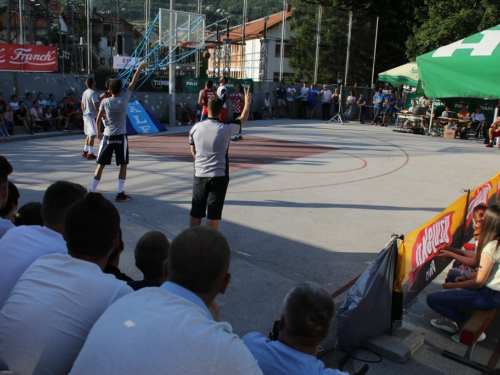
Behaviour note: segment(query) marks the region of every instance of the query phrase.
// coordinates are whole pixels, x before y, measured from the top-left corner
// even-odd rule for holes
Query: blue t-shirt
[[[314,89],[315,90],[310,90],[309,93],[308,98],[309,102],[316,103],[317,103],[317,96],[319,92],[318,90]]]
[[[311,355],[297,351],[285,345],[278,341],[272,341],[261,334],[257,332],[252,332],[243,336],[242,340],[258,362],[260,368],[264,374],[283,375],[348,375],[348,372],[342,372],[338,370],[325,368],[324,363]]]
[[[380,96],[378,92],[377,91],[374,95],[373,100],[374,102],[380,100],[382,101],[378,103],[374,103],[374,107],[377,108],[382,108],[383,106],[383,102],[385,99],[385,94],[381,93]]]
[[[387,96],[386,98],[385,96],[385,100],[388,100],[386,107],[387,109],[391,109],[395,106],[396,102],[396,97]]]

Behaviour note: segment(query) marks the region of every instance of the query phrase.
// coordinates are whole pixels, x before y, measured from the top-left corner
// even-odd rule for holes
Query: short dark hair
[[[6,158],[0,155],[0,187],[5,185],[7,183],[8,179],[8,175],[10,175],[13,171],[12,165],[10,164]]]
[[[213,81],[209,79],[206,83],[206,87],[207,89],[211,89],[213,85]]]
[[[30,94],[32,97],[32,93],[28,92],[29,93],[26,93],[25,97],[28,97]]]
[[[86,189],[81,185],[66,181],[57,181],[48,187],[44,195],[42,203],[42,216],[44,220],[44,225],[58,225],[63,224],[66,212],[71,205],[77,201],[82,200],[86,194]]]
[[[225,237],[217,230],[204,226],[190,228],[185,230],[175,237],[171,244],[168,256],[168,267],[167,280],[175,283],[193,292],[204,293],[215,293],[229,270],[230,256],[230,247]]]
[[[18,98],[18,95],[14,94],[11,96],[11,100],[16,99],[14,98]]]
[[[121,80],[115,79],[113,80],[111,80],[109,84],[109,90],[112,94],[117,95],[120,93],[122,88],[122,84]]]
[[[84,82],[86,83],[86,87],[90,89],[93,85],[94,84],[94,80],[93,78],[89,78]]]
[[[20,196],[19,190],[17,188],[15,184],[10,181],[8,181],[8,197],[4,207],[0,209],[0,216],[3,216],[9,213],[12,209],[14,205],[14,207],[18,205],[18,201]]]
[[[33,105],[37,104],[40,102],[38,100],[34,100],[33,103]]]
[[[144,234],[137,242],[134,253],[135,257],[135,265],[143,274],[145,278],[156,278],[162,276],[163,270],[163,264],[167,258],[170,244],[166,236],[162,233],[158,231],[152,231]]]
[[[219,82],[222,83],[226,84],[228,82],[228,78],[226,76],[222,76],[221,78],[220,76]]]
[[[305,282],[297,285],[286,295],[283,305],[283,311],[284,323],[283,334],[301,345],[313,347],[318,345],[325,340],[331,327],[334,314],[334,303],[332,298],[325,290],[315,283],[309,282]]]
[[[28,225],[36,225],[43,226],[43,219],[41,211],[42,205],[40,202],[28,202],[22,206],[18,209],[15,215],[15,226]]]
[[[207,106],[211,116],[218,118],[220,115],[222,111],[223,106],[223,102],[220,98],[216,97],[212,97],[208,102]]]
[[[76,202],[68,208],[64,221],[64,229],[68,252],[91,256],[103,257],[109,254],[114,241],[119,231],[120,225],[120,216],[115,206],[100,193],[88,193],[85,198]]]
[[[43,95],[43,93],[42,92],[38,92],[39,93],[36,95],[40,96],[38,95]]]

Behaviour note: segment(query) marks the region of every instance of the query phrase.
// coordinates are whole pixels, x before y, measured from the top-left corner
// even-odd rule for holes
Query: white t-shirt
[[[218,97],[223,100],[224,100],[223,108],[227,108],[227,104],[226,106],[227,100],[227,89],[225,85],[224,86],[220,86],[218,87],[216,92]],[[226,98],[226,100],[223,99]]]
[[[497,250],[498,242],[495,240],[488,243],[482,250],[481,257],[488,256],[494,264],[489,276],[485,284],[485,286],[491,289],[496,291],[500,291],[500,249]]]
[[[290,93],[291,96],[287,95],[286,98],[287,101],[294,101],[296,95],[296,91],[295,88],[291,87],[290,87],[286,89],[287,93]]]
[[[301,97],[302,95],[301,101],[308,101],[309,90],[310,92],[309,88],[302,87],[300,90]]]
[[[66,243],[61,234],[46,227],[36,226],[20,226],[10,229],[0,240],[0,309],[24,271],[37,259],[45,255],[55,253],[67,254],[67,250]]]
[[[224,322],[215,322],[207,308],[198,296],[177,284],[167,282],[158,288],[144,288],[119,300],[104,313],[94,326],[69,375],[167,374],[171,375],[202,374],[233,375],[240,374],[262,374],[255,359],[237,335],[233,334],[231,324]]]
[[[470,117],[471,117],[472,120],[479,121],[485,121],[485,117],[483,113],[479,113],[473,112],[475,113],[472,113]]]
[[[62,254],[49,254],[35,261],[20,278],[0,313],[0,355],[9,366],[10,370],[22,374],[68,374],[85,341],[89,331],[100,316],[115,301],[133,290],[123,281],[118,280],[112,275],[104,274],[98,265]]]
[[[0,238],[2,238],[7,231],[15,227],[11,220],[0,218]]]
[[[331,90],[328,89],[323,91],[323,95],[322,102],[325,103],[329,102],[332,97],[332,93]]]

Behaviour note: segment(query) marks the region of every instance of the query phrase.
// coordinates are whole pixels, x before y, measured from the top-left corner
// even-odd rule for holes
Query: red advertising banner
[[[0,71],[29,71],[44,72],[57,71],[57,50],[55,46],[22,45],[14,44],[0,44]]]

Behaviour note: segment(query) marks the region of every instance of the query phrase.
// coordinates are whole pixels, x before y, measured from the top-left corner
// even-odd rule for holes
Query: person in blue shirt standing
[[[374,116],[371,125],[378,125],[378,116],[380,115],[381,111],[383,108],[383,103],[385,99],[385,94],[384,96],[382,87],[379,87],[378,92],[375,93],[373,97],[374,112]]]
[[[386,105],[382,122],[381,126],[383,126],[387,127],[391,117],[396,109],[396,102],[397,100],[395,96],[395,92],[396,91],[392,90],[390,96],[385,96],[385,101]],[[387,123],[386,121],[387,118]]]
[[[314,113],[317,105],[317,96],[319,93],[314,84],[310,84],[310,89],[308,95],[308,109],[309,113],[307,117],[308,119],[312,119],[314,117]]]

